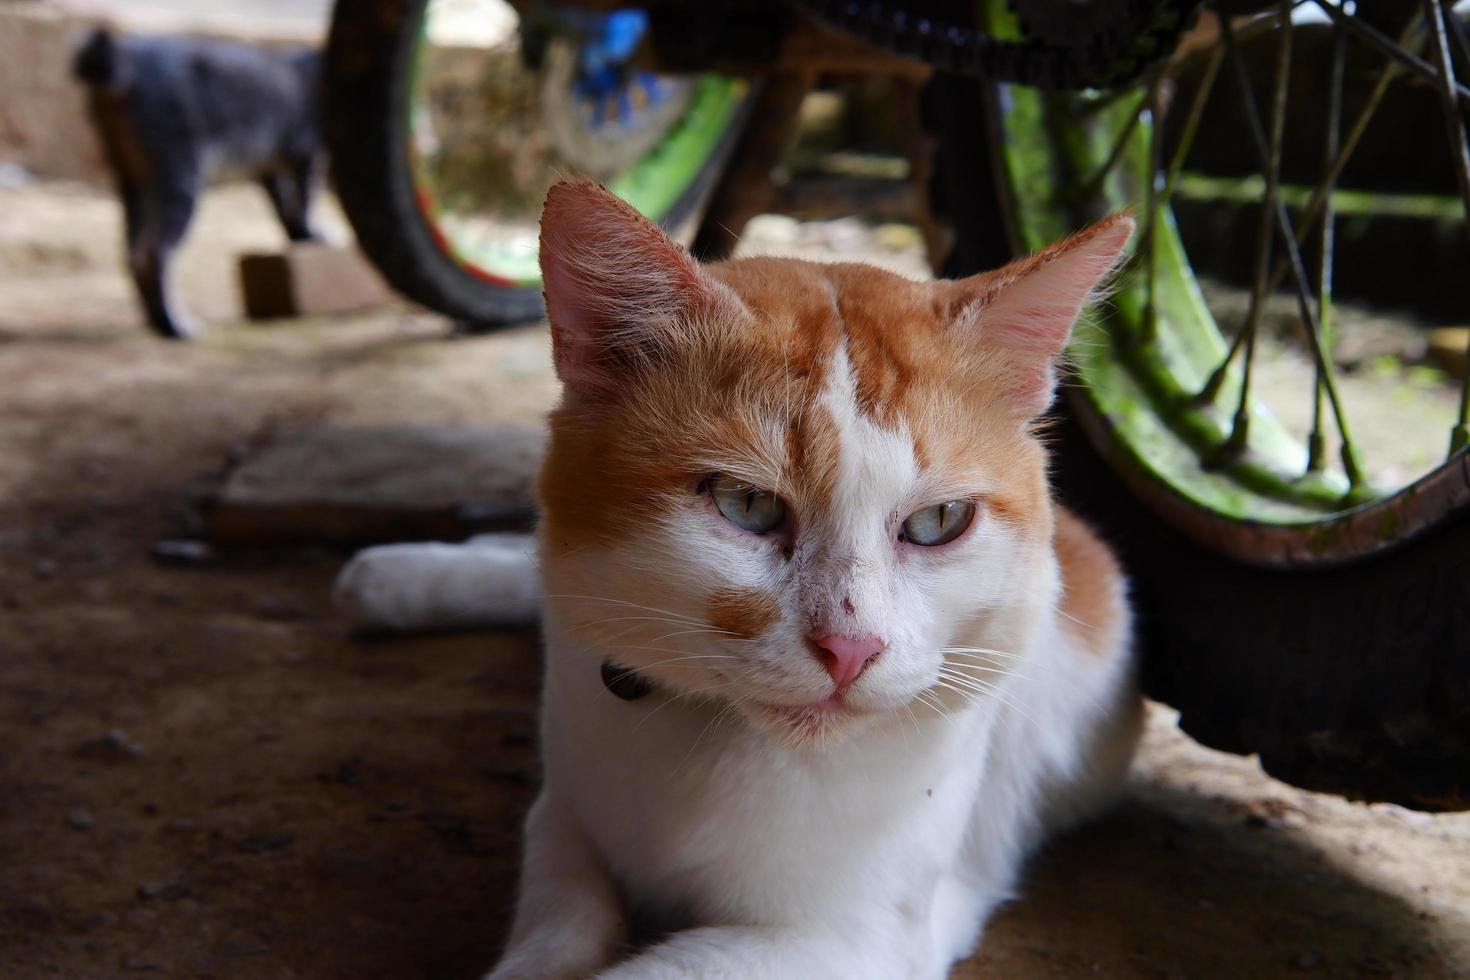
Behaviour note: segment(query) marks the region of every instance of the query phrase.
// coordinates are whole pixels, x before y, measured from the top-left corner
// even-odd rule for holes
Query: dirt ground
[[[163,344],[142,330],[121,267],[117,207],[95,191],[38,184],[0,194],[0,741],[0,977],[471,978],[493,960],[511,904],[519,820],[533,793],[537,638],[524,632],[367,641],[349,638],[330,606],[327,590],[343,556],[320,549],[228,554],[176,565],[149,557],[154,541],[187,532],[190,494],[242,444],[280,424],[533,421],[554,396],[543,326],[458,338],[442,319],[412,311],[263,327],[238,324],[231,256],[242,247],[276,247],[280,239],[252,188],[224,189],[209,199],[185,255],[186,302],[218,329],[196,345]],[[1264,778],[1251,761],[1202,750],[1174,731],[1168,710],[1156,709],[1125,800],[1111,816],[1050,846],[1034,863],[1019,898],[1000,913],[962,977],[1458,977],[1470,975],[1470,815],[1430,816],[1303,793]],[[780,225],[791,245],[806,232]]]

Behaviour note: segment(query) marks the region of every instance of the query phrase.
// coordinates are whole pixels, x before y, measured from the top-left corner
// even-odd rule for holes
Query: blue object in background
[[[665,86],[655,74],[641,69],[630,69],[628,65],[647,31],[648,15],[644,10],[628,9],[606,14],[585,14],[569,11],[559,11],[562,20],[574,26],[581,39],[578,52],[578,71],[574,89],[578,97],[591,104],[593,125],[600,127],[608,121],[608,109],[613,108],[617,120],[631,128],[637,125],[637,112],[632,95],[634,87],[641,89],[649,106],[659,105],[666,96]]]

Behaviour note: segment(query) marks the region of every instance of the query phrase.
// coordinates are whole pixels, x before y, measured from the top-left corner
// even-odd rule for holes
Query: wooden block
[[[376,269],[356,248],[309,242],[295,243],[281,253],[243,253],[238,260],[243,307],[251,319],[354,313],[379,308],[397,300]]]
[[[533,490],[546,440],[542,426],[477,426],[323,427],[285,430],[248,452],[226,475],[204,504],[204,536],[215,542],[231,546],[295,543],[365,544],[400,540],[457,540],[483,531],[528,529],[533,517]]]
[[[1467,370],[1467,349],[1470,349],[1470,327],[1439,327],[1431,331],[1429,342],[1429,356],[1432,362],[1456,378],[1464,378]]]

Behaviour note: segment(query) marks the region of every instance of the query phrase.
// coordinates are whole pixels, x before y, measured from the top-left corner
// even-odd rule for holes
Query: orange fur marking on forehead
[[[753,639],[761,635],[780,619],[781,609],[778,599],[769,593],[748,589],[720,589],[710,596],[707,605],[710,626],[741,639]]]
[[[905,395],[917,382],[945,374],[959,353],[955,339],[947,336],[949,324],[945,304],[934,300],[936,284],[915,282],[876,267],[856,263],[830,264],[764,258],[734,261],[710,267],[711,276],[729,286],[750,309],[760,311],[773,346],[782,348],[793,376],[815,380],[808,396],[815,401],[840,345],[845,350],[856,392],[859,410],[881,424],[894,425],[902,411]]]
[[[785,446],[787,465],[792,483],[806,505],[828,508],[836,495],[840,446],[840,435],[835,421],[826,406],[808,403],[804,405],[799,416],[787,424]]]
[[[752,326],[749,338],[767,356],[779,361],[775,366],[791,379],[808,383],[809,394],[816,395],[826,366],[843,337],[836,291],[821,273],[825,266],[800,260],[760,257],[723,262],[705,268],[710,277],[726,286],[757,314],[757,323]]]
[[[761,259],[711,267],[711,276],[729,285],[749,309],[761,311],[770,349],[779,349],[782,325],[802,375],[811,375],[813,356],[823,374],[811,379],[802,413],[803,426],[815,430],[809,439],[788,431],[787,455],[793,470],[809,472],[821,460],[835,477],[838,447],[836,429],[819,398],[839,345],[845,350],[859,410],[881,426],[907,430],[919,468],[977,469],[1006,475],[1010,488],[998,505],[1016,523],[1029,526],[1046,499],[1043,452],[1010,412],[996,412],[988,403],[1004,395],[1004,365],[958,334],[949,313],[948,283],[918,283],[873,267],[856,264],[822,265],[798,261]],[[1049,534],[1049,524],[1035,528],[1038,534]],[[819,501],[831,500],[830,493],[822,492]]]

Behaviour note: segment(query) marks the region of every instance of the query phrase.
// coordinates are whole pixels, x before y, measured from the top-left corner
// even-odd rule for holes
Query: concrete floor
[[[513,633],[360,641],[347,636],[326,598],[342,555],[323,549],[230,553],[182,566],[150,559],[152,542],[187,530],[190,493],[239,446],[287,424],[534,422],[554,397],[543,326],[458,338],[441,318],[408,310],[256,327],[236,322],[232,255],[280,242],[254,189],[222,189],[208,200],[184,259],[186,302],[218,329],[197,345],[162,344],[142,330],[122,270],[116,205],[88,189],[36,185],[0,192],[0,734],[0,977],[472,977],[494,959],[511,899],[519,819],[534,790],[535,636]],[[1456,977],[1470,975],[1470,815],[1430,816],[1300,792],[1263,777],[1251,761],[1200,749],[1175,731],[1168,710],[1156,709],[1125,800],[1111,816],[1047,848],[960,977]]]

